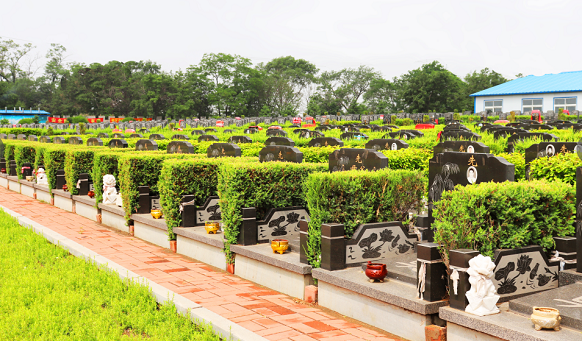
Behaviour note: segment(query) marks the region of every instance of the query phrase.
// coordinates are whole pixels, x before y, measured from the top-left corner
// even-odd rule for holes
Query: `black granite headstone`
[[[162,140],[166,139],[164,135],[158,134],[151,134],[149,137],[150,140]]]
[[[273,146],[266,146],[260,150],[259,155],[259,162],[271,162],[275,161],[286,162],[290,162],[301,163],[303,160],[303,153],[294,147],[286,146],[280,146],[277,145]]]
[[[388,158],[378,151],[367,149],[346,148],[342,148],[331,153],[329,157],[329,172],[353,170],[376,170],[388,167]]]
[[[233,133],[233,130],[231,129],[225,129],[224,131],[223,129],[223,134],[226,134]]]
[[[280,136],[284,137],[287,136],[287,132],[281,129],[268,129],[266,133],[267,136]]]
[[[193,154],[194,152],[194,148],[191,144],[190,142],[184,141],[173,141],[168,144],[167,149],[167,153],[170,154],[175,154],[173,153],[182,154]]]
[[[16,140],[16,135],[14,134],[8,134],[6,139],[12,140]]]
[[[258,240],[258,235],[256,213],[256,208],[252,207],[247,208],[242,208],[242,224],[238,238],[238,244],[243,245],[253,245],[257,244]]]
[[[208,147],[207,152],[207,157],[213,157],[211,158],[222,157],[241,157],[242,152],[239,146],[235,144],[227,143],[215,143]]]
[[[366,149],[383,150],[394,150],[405,149],[409,147],[407,143],[400,140],[394,139],[374,139],[367,142],[365,146]]]
[[[217,130],[213,128],[207,128],[203,130],[207,133],[210,132],[217,132]]]
[[[345,143],[341,140],[335,137],[318,137],[311,139],[308,144],[308,147],[313,147],[332,146],[336,146],[343,147]]]
[[[246,136],[231,136],[228,141],[230,143],[240,144],[243,143],[252,143],[252,139],[250,137]]]
[[[80,137],[72,136],[69,139],[69,144],[74,145],[81,145],[83,144],[83,140]]]
[[[272,145],[291,146],[291,147],[295,146],[295,142],[291,139],[287,137],[286,137],[272,136],[274,137],[270,137],[265,141],[265,145]]]
[[[311,138],[320,137],[324,137],[324,134],[320,132],[311,130],[306,130],[308,131],[303,131],[299,132],[299,137],[304,138]]]
[[[27,138],[28,137],[24,134],[18,134],[17,136],[17,140],[26,140]]]
[[[481,136],[471,131],[466,130],[462,130],[458,129],[460,130],[450,130],[444,131],[443,129],[440,139],[444,141],[451,140],[481,140]]]
[[[51,137],[49,136],[41,136],[40,138],[40,142],[43,143],[52,143]]]
[[[63,137],[59,136],[55,136],[53,139],[53,143],[56,144],[65,144],[65,139]]]
[[[109,134],[107,133],[102,132],[100,133],[99,133],[97,137],[100,138],[109,138]]]
[[[449,303],[452,308],[464,310],[468,304],[468,301],[465,294],[470,290],[469,276],[467,270],[469,267],[469,261],[473,258],[479,255],[479,251],[466,249],[449,250],[449,266],[452,274],[449,278]],[[455,270],[458,275],[454,275]],[[457,277],[456,281],[452,280]]]
[[[17,165],[15,160],[9,160],[9,168],[8,175],[11,176],[17,176],[17,171],[16,169]]]
[[[438,249],[439,245],[434,243],[417,244],[417,273],[424,273],[425,277],[418,277],[417,289],[422,289],[423,287],[425,291],[419,290],[418,294],[420,298],[430,302],[439,301],[445,299],[447,296],[447,269],[442,259]],[[421,267],[425,267],[425,271],[420,271]],[[421,285],[423,281],[425,285]]]
[[[202,130],[193,130],[191,133],[191,135],[203,135],[206,133]]]
[[[111,148],[128,148],[128,143],[123,139],[111,139],[108,144],[108,147]]]
[[[28,137],[28,141],[30,141],[34,142],[38,141],[38,137],[35,135],[29,135]]]
[[[7,139],[7,135],[3,133],[0,133],[0,139]]]
[[[61,190],[62,188],[66,183],[65,173],[64,169],[59,169],[61,170],[57,170],[56,175],[56,187],[55,189]]]
[[[171,140],[189,140],[189,137],[187,135],[181,134],[176,134],[171,137]]]
[[[118,138],[123,139],[125,138],[125,135],[121,133],[114,133],[112,137],[114,138]]]
[[[198,142],[207,142],[209,141],[214,142],[218,142],[219,140],[219,138],[217,136],[213,135],[202,135],[198,137]]]
[[[358,132],[345,132],[340,135],[340,139],[345,140],[353,139],[360,140],[367,140],[369,137],[365,134]]]
[[[372,126],[371,131],[374,132],[391,132],[392,130],[392,128],[388,126]]]
[[[243,133],[246,134],[254,134],[258,132],[258,129],[252,128],[249,128],[245,129]]]
[[[433,147],[433,155],[449,151],[463,152],[472,153],[490,153],[490,148],[481,142],[467,141],[441,141],[440,143]]]
[[[157,143],[153,140],[147,139],[142,139],[137,141],[136,146],[136,150],[141,151],[145,150],[146,151],[157,151],[158,147]]]
[[[26,162],[22,164],[22,167],[20,171],[23,179],[26,179],[27,176],[31,176],[32,174],[33,168],[31,164],[31,163]]]
[[[87,195],[90,189],[92,183],[93,183],[91,178],[89,174],[87,173],[80,173],[79,176],[77,186],[76,186],[78,190],[78,195]]]
[[[87,146],[103,146],[103,141],[99,138],[89,138],[87,141]]]
[[[143,135],[142,134],[134,133],[135,134],[131,134],[130,137],[131,138],[143,138]]]
[[[150,190],[149,186],[138,186],[138,208],[137,213],[140,214],[147,214],[151,212],[151,201]]]

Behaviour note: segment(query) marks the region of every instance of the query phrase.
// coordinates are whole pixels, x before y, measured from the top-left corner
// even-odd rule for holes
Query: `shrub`
[[[325,146],[323,147],[301,147],[297,148],[303,153],[303,162],[314,163],[323,163],[327,164],[329,161],[329,155],[334,151],[341,147]],[[257,154],[258,157],[258,151]]]
[[[42,165],[44,169],[44,153],[47,147],[46,145],[42,144],[38,144],[35,148],[35,152],[34,169],[37,170]]]
[[[78,195],[77,183],[80,173],[87,173],[91,175],[93,171],[93,165],[95,149],[89,149],[69,148],[66,152],[64,165],[67,187],[72,195]]]
[[[375,172],[365,171],[353,171],[330,173],[314,173],[309,175],[304,185],[304,190],[311,219],[309,225],[308,258],[312,265],[318,267],[320,259],[321,224],[326,223],[337,223],[344,224],[345,237],[350,238],[360,224],[367,223],[390,221],[402,221],[407,220],[410,211],[419,207],[425,187],[424,177],[417,171],[383,169]]]
[[[24,118],[20,120],[19,120],[18,124],[32,124],[34,123],[33,119],[29,118]]]
[[[423,122],[428,122],[430,118],[429,115],[423,115]]]
[[[65,158],[66,150],[61,146],[55,145],[57,146],[47,146],[44,152],[43,158],[44,160],[45,170],[51,193],[52,193],[52,189],[56,189],[56,172],[60,169],[64,169]]]
[[[4,118],[0,120],[0,125],[6,125],[10,124],[10,121],[8,119]]]
[[[220,165],[218,177],[218,191],[220,198],[220,204],[225,237],[225,251],[228,262],[232,263],[235,259],[230,251],[230,244],[236,244],[241,224],[242,214],[242,208],[249,207],[255,207],[257,211],[257,219],[262,219],[269,209],[293,206],[305,206],[305,197],[301,186],[310,173],[327,171],[329,167],[325,164],[268,162],[270,163],[250,163],[243,160],[235,160]]]
[[[17,175],[19,179],[23,179],[23,175],[21,169],[26,161],[34,165],[36,153],[35,149],[31,143],[24,143],[19,143],[15,145],[14,150],[14,160],[16,161],[16,165]]]
[[[123,119],[120,121],[123,122],[135,121],[135,118],[129,117],[127,117]]]
[[[405,119],[396,119],[393,124],[400,126],[409,126],[414,124],[414,122],[412,119],[408,118],[403,118]]]
[[[502,153],[495,155],[501,157],[502,157],[508,161],[509,162],[515,165],[515,181],[517,181],[525,179],[525,157],[523,153],[515,152],[513,153]]]
[[[390,118],[390,122],[391,124],[395,124],[396,122],[397,116],[395,115],[391,115]]]
[[[0,133],[11,134],[17,135],[19,134],[23,134],[27,137],[30,135],[34,135],[41,136],[42,132],[42,129],[32,128],[0,128]]]
[[[551,157],[545,157],[534,159],[530,164],[530,174],[529,172],[530,179],[545,179],[549,181],[563,181],[572,185],[576,183],[576,168],[582,166],[582,162],[575,153],[561,153]]]
[[[67,119],[68,123],[76,124],[81,123],[88,123],[88,119],[86,117],[79,115]]]
[[[542,181],[521,182],[485,183],[469,186],[456,186],[455,190],[444,192],[441,200],[435,203],[433,214],[435,221],[432,227],[435,232],[435,241],[441,245],[441,255],[448,260],[448,250],[465,248],[478,250],[484,255],[493,256],[494,250],[502,248],[512,249],[535,244],[542,246],[546,251],[554,247],[553,237],[570,235],[574,234],[573,217],[575,210],[575,188],[561,181],[550,182]]]
[[[406,148],[408,149],[392,150],[382,150],[381,153],[388,157],[389,168],[394,169],[419,170],[428,175],[429,161],[433,156],[433,151],[426,149]]]

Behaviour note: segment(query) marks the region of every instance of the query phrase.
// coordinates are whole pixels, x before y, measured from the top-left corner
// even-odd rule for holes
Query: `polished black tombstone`
[[[213,135],[202,135],[198,137],[198,142],[209,142],[207,141],[214,142],[218,142],[219,140],[219,138],[217,136]]]
[[[11,176],[17,176],[17,172],[16,167],[17,167],[16,162],[15,160],[10,160],[9,163],[9,170],[8,175]]]
[[[217,130],[213,128],[207,128],[203,130],[207,133],[210,132],[217,132]]]
[[[27,138],[28,137],[24,134],[18,134],[17,136],[17,140],[26,140]]]
[[[532,138],[536,138],[540,139],[544,141],[558,141],[558,137],[552,134],[546,133],[524,132],[515,132],[509,136],[507,141],[508,145],[513,144],[518,141],[524,141],[525,139]]]
[[[300,134],[302,132],[308,132],[311,130],[303,128],[298,128],[300,129],[294,129],[293,132],[295,134]]]
[[[340,135],[340,139],[344,140],[349,139],[354,139],[358,140],[362,139],[366,140],[369,138],[366,134],[358,132],[345,132]]]
[[[481,142],[468,141],[464,141],[441,141],[440,143],[433,147],[433,155],[449,151],[463,152],[474,153],[490,153],[490,148]]]
[[[55,136],[54,138],[53,136],[53,143],[56,144],[65,144],[65,139],[63,137],[59,136]]]
[[[240,144],[243,143],[252,143],[252,139],[250,137],[246,136],[231,136],[228,141],[230,143]]]
[[[546,157],[551,157],[562,153],[562,154],[570,152],[576,152],[578,143],[576,142],[543,142],[531,145],[530,147],[526,148],[525,153],[525,163],[527,167],[530,163],[537,158]]]
[[[102,132],[100,133],[99,133],[97,137],[100,138],[109,138],[109,134],[107,133]]]
[[[400,140],[394,139],[374,139],[367,142],[365,146],[366,149],[383,150],[394,150],[405,149],[409,147],[407,143]]]
[[[183,195],[180,202],[181,214],[182,221],[181,223],[181,227],[192,227],[196,226],[197,219],[196,218],[196,214],[195,195]]]
[[[301,163],[303,160],[303,153],[294,147],[286,146],[280,146],[277,145],[273,146],[266,146],[260,150],[259,155],[259,162],[271,162],[275,161],[284,162],[288,162]]]
[[[329,172],[353,170],[376,170],[388,167],[388,157],[377,151],[368,149],[346,148],[340,148],[342,149],[336,150],[329,155]]]
[[[171,137],[171,140],[189,140],[189,137],[187,135],[181,134],[176,134]]]
[[[388,126],[372,126],[371,131],[374,132],[391,132],[392,130],[392,128]]]
[[[346,262],[346,242],[344,237],[345,233],[343,224],[329,224],[325,223],[321,225],[321,263],[320,265],[322,269],[330,271],[344,269]],[[306,225],[304,224],[300,224],[300,228]],[[306,257],[303,258],[307,261]]]
[[[77,186],[78,192],[77,194],[82,196],[87,195],[93,183],[91,178],[89,174],[87,173],[80,173],[79,176]]]
[[[249,128],[245,129],[243,133],[246,134],[254,134],[258,132],[258,129],[252,128]]]
[[[7,163],[5,158],[0,158],[0,172],[5,174],[6,172],[7,174]]]
[[[27,176],[32,176],[33,168],[31,164],[31,163],[26,162],[22,164],[22,167],[20,171],[23,179],[26,179]]]
[[[143,135],[138,133],[133,133],[135,134],[132,134],[131,133],[130,138],[143,138]]]
[[[330,130],[333,128],[329,126],[327,126],[323,125],[325,126],[318,126],[314,129],[317,131],[325,131]]]
[[[253,245],[257,244],[258,240],[258,234],[256,212],[256,208],[252,207],[247,208],[242,208],[242,225],[238,237],[238,244],[243,245]]]
[[[125,135],[121,133],[114,133],[112,137],[114,138],[118,138],[123,139],[125,138]]]
[[[142,150],[149,151],[157,151],[158,149],[158,145],[156,141],[148,139],[142,139],[137,141],[135,149],[139,151],[144,151]]]
[[[291,147],[295,146],[295,142],[291,139],[287,137],[286,137],[272,136],[274,137],[270,137],[265,141],[265,145],[274,145],[291,146]]]
[[[7,139],[7,135],[3,133],[0,133],[0,139]]]
[[[8,134],[6,138],[7,139],[12,140],[16,140],[16,135],[14,134]]]
[[[318,137],[311,139],[308,144],[308,147],[313,147],[332,146],[336,146],[343,147],[345,143],[341,140],[335,137]]]
[[[194,152],[194,148],[191,144],[190,142],[184,141],[173,141],[168,144],[167,149],[167,153],[170,154],[175,154],[173,153],[182,154],[193,154]]]
[[[35,135],[29,135],[28,137],[28,141],[30,141],[34,142],[38,141],[38,137]]]
[[[434,243],[417,244],[417,273],[425,275],[417,277],[417,288],[419,297],[427,301],[431,302],[443,300],[447,297],[447,269],[442,259],[438,249],[439,245]],[[420,271],[422,266],[425,271]]]
[[[140,214],[147,214],[151,212],[151,205],[150,190],[149,186],[138,186],[138,209],[137,213]]]
[[[471,131],[465,130],[449,130],[445,131],[443,130],[441,134],[440,139],[444,141],[449,140],[481,140],[481,136]]]
[[[467,270],[469,267],[469,261],[478,255],[480,251],[468,249],[449,250],[449,267],[451,271],[451,276],[449,276],[449,303],[452,308],[464,310],[468,304],[468,301],[465,294],[470,290],[469,276]]]
[[[103,141],[99,138],[89,138],[87,141],[87,146],[103,146]]]
[[[470,129],[460,123],[453,123],[446,125],[443,129],[443,131],[448,131],[453,130],[451,131],[461,130],[470,131]]]
[[[162,140],[166,139],[164,135],[158,134],[151,134],[149,137],[150,140]]]
[[[215,143],[208,147],[207,152],[207,157],[211,158],[222,157],[241,157],[242,152],[239,146],[235,144],[227,143]]]
[[[281,129],[268,129],[266,133],[267,136],[280,136],[284,137],[287,136],[287,132]]]
[[[299,137],[304,138],[311,138],[320,137],[324,137],[324,134],[320,132],[311,130],[306,130],[308,131],[303,131],[299,132]]]
[[[223,130],[224,135],[225,134],[231,133],[235,132],[231,129],[227,129]]]
[[[203,135],[206,133],[202,130],[193,130],[191,133],[191,135]]]
[[[391,132],[383,136],[382,138],[386,139],[387,138],[405,140],[409,140],[417,137],[419,136],[412,133],[399,130],[401,131]]]
[[[512,135],[518,133],[529,133],[525,130],[506,127],[505,129],[497,129],[493,131],[494,140],[495,139],[504,138]],[[488,132],[491,133],[491,129],[489,129]]]
[[[66,183],[65,173],[64,169],[58,169],[56,173],[56,187],[55,189],[61,190]]]
[[[123,139],[111,139],[108,144],[108,147],[111,148],[128,148],[128,142]]]
[[[72,145],[81,145],[83,144],[83,140],[79,137],[75,136],[71,136],[69,139],[68,143]]]

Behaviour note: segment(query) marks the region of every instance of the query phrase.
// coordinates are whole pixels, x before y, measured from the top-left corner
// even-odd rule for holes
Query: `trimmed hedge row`
[[[21,179],[23,178],[23,173],[22,175],[21,169],[24,163],[28,162],[34,164],[35,160],[36,152],[33,146],[29,144],[23,143],[19,143],[14,146],[14,159],[16,162],[16,169],[18,178]]]
[[[575,185],[576,181],[576,168],[581,167],[582,166],[582,162],[578,157],[576,153],[561,153],[551,157],[545,157],[534,159],[530,164],[530,179],[545,179],[549,181],[563,181],[572,185]]]
[[[533,244],[540,245],[547,251],[554,247],[553,237],[573,235],[575,231],[574,224],[575,203],[576,199],[575,189],[569,184],[559,181],[551,182],[534,180],[530,181],[495,183],[485,183],[469,186],[457,186],[454,191],[445,191],[441,200],[435,203],[433,214],[435,221],[432,226],[435,232],[435,241],[441,245],[441,252],[447,261],[448,250],[465,248],[479,250],[483,255],[493,256],[494,250],[505,248],[518,248]]]
[[[375,172],[363,171],[353,171],[330,173],[326,172],[310,174],[304,184],[303,189],[311,219],[309,225],[308,260],[314,267],[319,267],[321,250],[321,225],[325,223],[343,223],[346,237],[350,238],[360,224],[387,221],[406,221],[411,210],[418,211],[425,188],[425,179],[420,171],[383,169]]]
[[[92,175],[95,150],[93,149],[79,149],[76,148],[67,150],[65,157],[65,176],[69,192],[73,195],[77,195],[78,193],[77,183],[80,173],[88,173]]]

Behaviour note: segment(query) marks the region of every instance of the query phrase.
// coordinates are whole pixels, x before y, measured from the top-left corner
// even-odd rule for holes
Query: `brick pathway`
[[[394,340],[394,336],[372,330],[361,325],[326,313],[315,307],[298,303],[288,296],[269,289],[263,288],[251,282],[225,272],[216,270],[203,263],[194,261],[131,236],[122,234],[81,216],[74,214],[0,187],[0,204],[90,249],[136,273],[153,281],[254,332],[270,340],[291,340],[295,341],[324,340],[342,341],[347,340]]]

